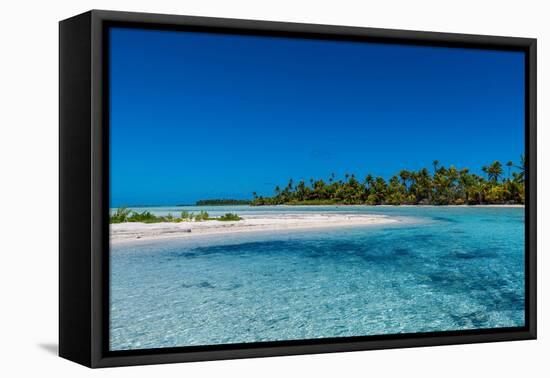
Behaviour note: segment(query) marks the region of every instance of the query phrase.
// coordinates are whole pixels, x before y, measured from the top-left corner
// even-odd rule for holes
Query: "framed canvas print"
[[[88,366],[99,367],[528,339],[536,338],[536,41],[532,39],[101,11],[92,11],[60,22],[60,356]]]

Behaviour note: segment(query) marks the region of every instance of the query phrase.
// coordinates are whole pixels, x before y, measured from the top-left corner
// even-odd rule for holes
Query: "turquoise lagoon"
[[[365,206],[265,207],[232,206],[228,207],[168,207],[147,209],[159,214],[205,210],[216,216],[230,211],[246,216],[331,212],[384,214],[402,219],[399,224],[289,232],[253,233],[188,240],[178,239],[112,244],[110,255],[110,350],[122,350],[287,340],[511,327],[524,326],[524,209],[503,207],[369,207]]]

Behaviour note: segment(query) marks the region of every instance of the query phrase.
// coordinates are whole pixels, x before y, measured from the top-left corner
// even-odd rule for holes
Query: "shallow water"
[[[110,348],[116,350],[352,336],[524,326],[524,208],[323,206],[319,207],[262,207],[230,206],[205,209],[214,215],[233,211],[245,216],[302,212],[364,212],[403,217],[410,221],[401,224],[333,229],[329,230],[246,234],[207,238],[192,242],[174,239],[111,246]],[[187,208],[161,208],[157,213],[177,212]]]

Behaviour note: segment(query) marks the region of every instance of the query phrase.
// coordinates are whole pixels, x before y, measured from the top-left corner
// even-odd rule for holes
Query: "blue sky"
[[[429,168],[434,159],[478,172],[481,166],[496,160],[518,160],[524,145],[524,58],[522,53],[512,52],[363,43],[113,28],[110,39],[110,67],[111,205],[166,204],[194,203],[198,199],[219,198],[251,198],[252,191],[271,196],[275,185],[285,185],[289,178],[296,180],[354,173],[361,178],[369,173],[387,178],[401,169]]]

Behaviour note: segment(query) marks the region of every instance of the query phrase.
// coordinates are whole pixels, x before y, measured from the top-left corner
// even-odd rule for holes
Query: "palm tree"
[[[313,193],[315,197],[315,198],[322,199],[326,199],[325,186],[325,184],[323,180],[321,179],[316,181],[315,181],[313,185]]]
[[[433,176],[434,174],[434,177],[437,172],[437,168],[439,165],[439,160],[434,160],[432,163],[432,164],[434,167],[434,171]]]
[[[473,181],[473,176],[469,174],[469,170],[468,168],[464,168],[459,171],[459,176],[458,181],[459,191],[460,195],[464,196],[464,199],[465,203],[468,203],[470,199],[469,196],[468,189],[471,185]]]
[[[488,176],[489,176],[488,172],[489,168],[488,166],[482,166],[482,171]]]
[[[473,192],[476,196],[478,201],[478,204],[483,204],[483,191],[484,193],[485,186],[482,180],[478,179],[479,180],[476,180],[472,183],[471,188]]]
[[[297,199],[300,201],[304,200],[305,192],[305,184],[304,180],[300,180],[297,186],[296,187],[296,191]]]
[[[456,193],[458,188],[457,187],[459,177],[459,173],[455,166],[451,165],[447,171],[447,175],[449,183],[449,196],[450,196],[449,200],[452,201],[456,200]]]
[[[368,188],[372,187],[373,180],[373,176],[370,174],[368,174],[365,179],[365,184],[364,184],[367,189],[370,189]]]
[[[494,161],[487,169],[487,173],[490,181],[494,182],[498,182],[499,177],[503,174],[502,165],[499,161]]]
[[[513,163],[512,161],[508,161],[506,164],[506,165],[508,169],[508,181],[510,181],[511,171],[512,166],[513,168]]]
[[[441,168],[434,177],[433,180],[434,184],[435,194],[434,200],[436,204],[448,204],[451,200],[451,180],[447,174],[447,169]]]
[[[401,179],[403,184],[407,189],[407,184],[409,180],[411,177],[411,172],[410,172],[407,170],[404,169],[399,172],[399,176]]]
[[[293,183],[294,183],[292,178],[290,178],[288,183],[287,186],[288,189],[291,190],[293,189]]]
[[[428,203],[432,203],[432,180],[429,173],[428,169],[424,168],[419,171],[418,175],[418,179],[417,179],[419,187],[419,198],[417,198],[417,201],[421,201],[427,198]]]

